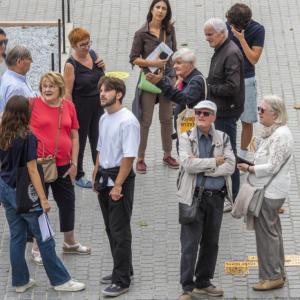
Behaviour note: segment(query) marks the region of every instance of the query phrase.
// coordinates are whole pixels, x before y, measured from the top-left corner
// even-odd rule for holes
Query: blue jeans
[[[218,118],[218,116],[214,124],[216,129],[225,132],[229,136],[233,152],[234,152],[235,156],[237,155],[236,143],[237,133],[237,123],[236,125],[237,119],[235,118]],[[236,166],[235,171],[231,176],[232,182],[232,187],[233,199],[235,199],[239,190],[240,182],[240,176],[239,171]]]
[[[27,284],[29,281],[29,273],[27,264],[25,258],[25,253],[27,237],[27,230],[28,228],[36,239],[42,257],[45,270],[52,286],[60,285],[65,283],[71,279],[70,275],[59,258],[57,257],[55,249],[55,242],[53,238],[43,242],[39,225],[38,220],[39,215],[41,215],[42,211],[36,211],[24,214],[16,214],[16,191],[8,185],[0,178],[0,200],[3,204],[10,231],[10,258],[12,270],[12,286],[21,286]]]

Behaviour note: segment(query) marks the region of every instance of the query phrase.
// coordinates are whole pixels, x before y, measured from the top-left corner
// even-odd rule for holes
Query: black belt
[[[203,192],[203,196],[210,197],[212,197],[218,195],[225,195],[226,192],[225,189],[219,190],[211,190],[205,189]],[[199,191],[199,189],[197,186],[194,193],[196,197],[197,196]]]

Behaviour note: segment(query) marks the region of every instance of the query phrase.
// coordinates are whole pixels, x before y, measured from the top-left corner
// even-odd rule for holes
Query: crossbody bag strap
[[[291,158],[292,154],[291,153],[282,165],[281,165],[278,171],[274,174],[272,176],[269,180],[265,186],[264,184],[264,189],[265,189],[270,185],[272,181],[278,173],[279,173],[289,160]]]
[[[62,113],[63,107],[62,109],[62,104],[63,100],[61,98],[59,109],[59,114],[58,125],[58,129],[56,137],[55,147],[54,156],[56,158],[58,146],[58,144],[61,128]]]

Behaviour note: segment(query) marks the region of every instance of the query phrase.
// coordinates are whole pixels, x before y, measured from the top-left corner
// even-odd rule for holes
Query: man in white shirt
[[[140,140],[140,129],[139,122],[129,110],[122,106],[122,101],[126,91],[125,83],[121,79],[107,77],[103,76],[98,83],[101,105],[106,110],[99,122],[99,134],[97,150],[98,154],[93,174],[93,183],[94,189],[98,194],[98,198],[107,232],[113,258],[113,269],[112,274],[102,278],[101,283],[111,284],[102,291],[105,296],[118,296],[128,291],[130,284],[130,278],[133,273],[132,264],[131,240],[132,240],[130,223],[132,212],[134,189],[135,174],[132,167],[135,157],[137,157]]]
[[[26,47],[21,45],[17,45],[11,49],[8,53],[6,57],[6,62],[8,69],[4,73],[1,79],[0,94],[0,112],[3,112],[6,104],[10,97],[17,95],[27,97],[33,97],[37,95],[32,89],[28,81],[27,80],[26,75],[30,68],[32,61],[31,53]]]

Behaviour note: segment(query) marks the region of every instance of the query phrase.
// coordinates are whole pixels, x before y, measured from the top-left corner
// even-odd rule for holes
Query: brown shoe
[[[184,291],[180,296],[178,299],[179,300],[192,300],[192,292],[186,291]]]
[[[253,290],[258,291],[265,291],[275,289],[282,288],[284,284],[284,280],[281,278],[274,280],[263,280],[253,286]]]
[[[171,168],[176,169],[180,168],[179,167],[179,163],[172,157],[170,156],[166,158],[163,158],[163,160],[164,164]]]
[[[138,162],[137,160],[136,167],[136,172],[140,174],[145,174],[147,171],[147,166],[144,161],[145,160],[139,160]]]
[[[205,288],[194,288],[193,293],[198,294],[206,294],[213,297],[218,297],[223,296],[224,292],[223,289],[217,287],[212,284]]]

